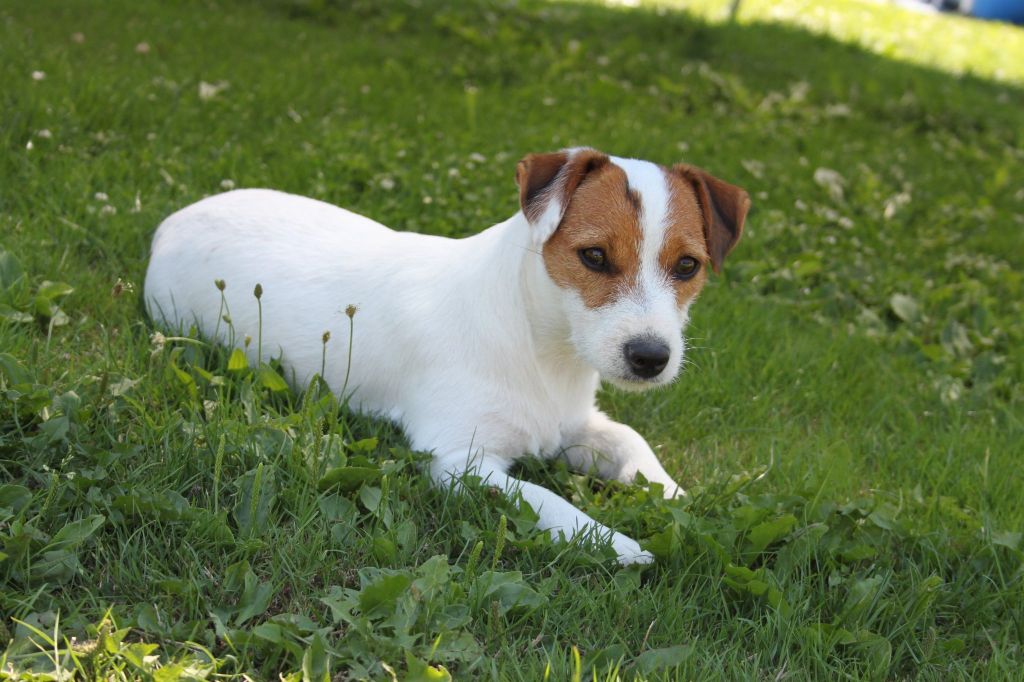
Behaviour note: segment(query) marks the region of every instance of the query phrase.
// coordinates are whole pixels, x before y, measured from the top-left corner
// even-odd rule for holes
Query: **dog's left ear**
[[[748,194],[745,190],[721,180],[696,167],[685,164],[678,164],[671,169],[680,175],[693,186],[704,217],[704,233],[714,272],[720,272],[722,262],[738,241],[742,233],[744,222],[751,204]]]
[[[610,158],[605,154],[590,148],[576,148],[554,153],[529,154],[518,163],[516,170],[516,181],[520,191],[520,202],[522,211],[533,228],[534,241],[539,246],[544,244],[554,233],[561,222],[573,194],[588,174],[606,165]]]

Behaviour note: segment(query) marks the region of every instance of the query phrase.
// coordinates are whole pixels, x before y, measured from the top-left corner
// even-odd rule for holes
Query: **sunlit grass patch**
[[[770,22],[799,27],[859,46],[885,57],[942,70],[957,75],[972,75],[1014,83],[1024,83],[1024,29],[1011,24],[978,20],[954,14],[917,12],[880,0],[741,0],[736,19],[739,23]],[[680,8],[714,22],[726,21],[730,15],[732,0],[659,0],[649,4],[654,7]],[[628,4],[611,0],[607,3],[612,6]],[[646,2],[629,4],[647,6]],[[786,50],[782,43],[777,49]]]

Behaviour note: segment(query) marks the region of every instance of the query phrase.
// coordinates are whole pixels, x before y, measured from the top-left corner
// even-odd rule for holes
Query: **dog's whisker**
[[[518,245],[521,249],[537,255],[543,257],[543,253],[542,252],[529,247],[522,245]]]

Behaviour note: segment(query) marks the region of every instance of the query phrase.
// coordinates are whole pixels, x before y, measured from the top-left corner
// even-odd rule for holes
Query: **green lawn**
[[[31,679],[173,679],[185,677],[444,679],[441,665],[457,679],[1019,679],[1024,661],[1024,220],[1024,41],[1018,28],[912,14],[867,1],[843,0],[790,21],[806,3],[744,3],[738,23],[721,22],[727,3],[699,2],[696,15],[671,6],[640,7],[531,1],[189,1],[0,1],[0,644],[0,670]],[[140,291],[152,230],[172,210],[229,187],[276,187],[342,204],[397,228],[457,236],[477,232],[517,210],[514,165],[524,153],[580,144],[665,163],[686,160],[749,189],[755,205],[740,245],[694,307],[692,363],[673,388],[648,395],[602,392],[603,407],[644,434],[693,495],[688,502],[666,503],[647,491],[575,476],[560,467],[526,462],[521,473],[571,499],[593,516],[640,539],[659,559],[650,569],[620,569],[607,548],[554,544],[532,529],[531,514],[479,488],[460,498],[430,488],[418,470],[428,455],[410,452],[394,427],[354,415],[316,385],[300,396],[279,390],[269,369],[230,367],[227,355],[196,340],[159,337],[142,312]],[[862,19],[867,49],[848,40]]]

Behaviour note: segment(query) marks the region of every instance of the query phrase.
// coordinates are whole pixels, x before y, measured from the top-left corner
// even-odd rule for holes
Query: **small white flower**
[[[36,136],[43,139],[52,139],[52,132],[48,129],[42,129],[37,131]]]
[[[235,182],[231,179],[222,179],[220,183],[220,187],[225,190],[230,190],[235,188]]]
[[[423,197],[422,202],[424,204],[428,205],[433,203],[433,198],[428,195]]]
[[[103,206],[100,212],[101,215],[112,215],[117,213],[116,208],[113,206],[108,204]]]
[[[543,98],[542,103],[546,106],[554,106],[558,101],[553,97],[550,96]]]
[[[139,54],[146,54],[150,52],[151,48],[148,42],[139,42],[135,47],[135,52]]]
[[[750,159],[745,159],[741,161],[741,165],[753,176],[758,179],[762,179],[766,165],[761,161]]]
[[[460,174],[458,169],[453,167],[450,167],[447,172],[449,177],[453,178],[459,176],[459,173]]]
[[[201,80],[198,87],[199,93],[199,98],[204,101],[207,101],[219,95],[221,91],[229,87],[229,83],[226,81],[219,81],[216,83],[209,83]]]
[[[797,81],[797,82],[790,84],[790,100],[794,102],[803,102],[810,90],[810,84],[805,81]]]
[[[842,201],[844,194],[844,190],[845,180],[839,172],[829,168],[819,167],[814,172],[814,181],[820,186],[824,188],[828,191],[830,198],[834,201]]]
[[[85,35],[81,32],[74,32],[71,37],[72,41],[76,43],[81,44],[85,42]]]
[[[486,157],[482,154],[478,152],[472,152],[469,157],[470,160],[476,163],[483,163],[487,161]]]
[[[43,81],[46,77],[46,73],[40,70],[34,70],[31,75],[32,79],[36,81]]]
[[[108,200],[108,195],[104,192],[96,192],[94,196],[94,200],[104,202]]]
[[[826,106],[825,111],[825,116],[833,118],[842,118],[851,116],[852,112],[851,108],[847,105],[843,103],[839,103]]]
[[[386,176],[381,179],[379,183],[381,188],[385,190],[389,191],[395,188],[396,184],[394,180],[390,177]]]
[[[26,150],[27,150],[31,151],[34,147],[32,140],[29,140],[26,144]]]
[[[892,219],[898,210],[910,203],[912,198],[910,192],[900,192],[887,199],[884,206],[883,217],[887,220]]]

